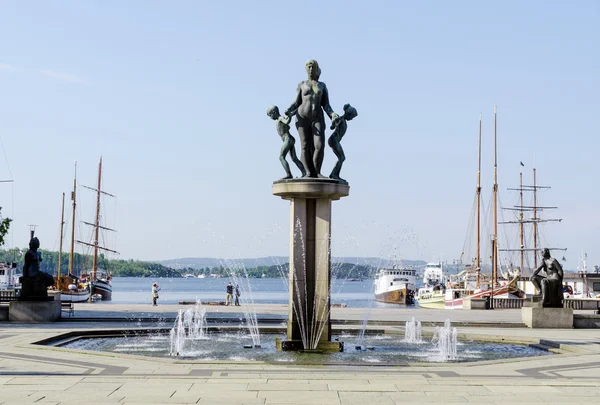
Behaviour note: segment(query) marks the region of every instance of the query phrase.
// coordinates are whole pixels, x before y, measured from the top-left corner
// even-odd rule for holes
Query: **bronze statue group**
[[[293,179],[290,168],[286,158],[288,152],[304,178],[327,178],[320,173],[324,157],[325,122],[324,111],[332,121],[330,129],[334,131],[329,138],[328,143],[338,159],[329,177],[331,179],[346,183],[340,176],[341,167],[345,159],[344,151],[340,143],[347,130],[347,123],[358,115],[356,109],[349,104],[343,105],[344,114],[340,116],[334,112],[329,103],[329,95],[325,83],[319,81],[321,71],[316,60],[309,60],[305,65],[308,75],[308,79],[300,83],[297,88],[295,100],[282,116],[277,106],[268,107],[267,115],[276,122],[277,131],[283,142],[279,158],[286,173],[285,179]],[[296,116],[296,126],[299,135],[301,148],[301,159],[297,157],[295,149],[295,139],[290,133],[290,124],[292,116]]]

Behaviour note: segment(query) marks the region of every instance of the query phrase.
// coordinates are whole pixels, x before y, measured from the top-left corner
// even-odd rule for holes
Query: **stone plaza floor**
[[[76,306],[75,317],[54,324],[34,324],[0,323],[0,404],[301,404],[387,404],[391,405],[425,403],[512,404],[551,403],[576,404],[600,404],[600,332],[596,329],[529,329],[521,326],[519,310],[473,311],[446,311],[380,308],[371,313],[369,319],[388,332],[401,334],[403,330],[401,323],[413,316],[425,322],[440,322],[450,319],[463,337],[537,344],[554,351],[557,355],[470,363],[424,363],[393,366],[307,365],[186,361],[175,358],[155,358],[123,354],[92,352],[32,344],[68,331],[119,328],[136,328],[141,326],[132,320],[137,316],[171,318],[180,306],[136,307],[121,308],[117,305],[80,304]],[[339,321],[364,319],[365,309],[334,308],[331,317]],[[284,315],[287,307],[266,305],[257,307],[259,314]],[[211,316],[235,311],[235,307],[206,308]],[[107,318],[133,318],[129,321],[118,321]]]

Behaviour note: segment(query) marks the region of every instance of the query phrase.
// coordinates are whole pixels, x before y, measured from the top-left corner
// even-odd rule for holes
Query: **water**
[[[410,343],[422,343],[422,329],[420,321],[415,321],[414,316],[410,321],[406,321],[405,328],[405,342]]]
[[[449,319],[445,321],[443,328],[436,325],[432,341],[436,350],[439,361],[445,361],[456,360],[458,356],[457,346],[458,342],[457,335],[458,335],[457,328],[451,326],[450,320]]]
[[[369,336],[364,337],[365,347],[373,350],[366,350],[356,345],[357,336],[351,335],[335,336],[346,344],[344,352],[323,354],[291,352],[277,352],[275,348],[275,337],[285,338],[281,335],[262,335],[262,349],[246,349],[242,346],[253,343],[245,328],[240,327],[239,333],[210,333],[202,339],[189,341],[181,358],[191,360],[240,362],[245,361],[258,361],[301,364],[310,362],[332,364],[395,364],[409,362],[441,362],[449,360],[440,357],[438,349],[429,340],[419,344],[407,343],[399,335]],[[62,346],[73,349],[132,354],[159,357],[166,357],[170,355],[170,339],[168,335],[155,334],[130,337],[98,338],[85,338],[74,341]],[[456,344],[456,357],[450,361],[462,362],[548,355],[548,352],[525,346],[505,344],[474,342],[464,341]]]
[[[198,340],[208,339],[207,335],[206,310],[202,307],[199,301],[195,307],[184,310],[180,309],[173,328],[170,332],[169,338],[170,340],[170,354],[177,356],[182,355],[186,352],[187,346]]]
[[[225,289],[230,278],[206,278],[202,279],[194,278],[133,278],[127,277],[114,277],[112,301],[104,301],[98,302],[93,305],[109,305],[113,303],[123,304],[132,303],[151,303],[151,286],[154,281],[158,282],[161,289],[158,304],[176,304],[180,301],[196,302],[199,298],[202,302],[217,301],[225,301]],[[393,307],[397,305],[379,303],[373,300],[373,282],[369,279],[362,281],[332,280],[331,287],[331,304],[345,304],[349,307],[359,307],[363,308],[378,307]],[[243,303],[250,290],[254,304],[289,304],[289,297],[284,280],[277,278],[266,278],[258,279],[250,278],[248,284],[250,289],[246,288],[242,293],[241,299]]]

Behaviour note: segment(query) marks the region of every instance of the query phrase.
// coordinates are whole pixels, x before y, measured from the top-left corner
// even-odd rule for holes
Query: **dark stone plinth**
[[[54,297],[48,297],[48,293],[47,288],[54,283],[53,277],[45,273],[40,273],[41,277],[36,276],[34,277],[20,277],[19,280],[22,286],[19,301],[53,301]]]
[[[14,322],[52,322],[60,320],[61,316],[61,301],[51,300],[53,301],[14,301],[10,303],[9,310],[9,321]]]
[[[294,351],[310,353],[325,353],[344,352],[344,343],[336,341],[325,342],[323,341],[319,342],[316,348],[309,350],[304,349],[303,341],[299,340],[283,340],[277,337],[276,342],[276,349],[279,351]]]
[[[280,179],[273,182],[273,184],[288,183],[311,183],[315,182],[322,183],[343,184],[347,185],[348,183],[346,181],[327,178],[295,178],[293,179]]]

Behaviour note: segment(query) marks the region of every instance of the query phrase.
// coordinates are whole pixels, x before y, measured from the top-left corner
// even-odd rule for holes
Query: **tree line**
[[[262,266],[247,269],[242,266],[235,266],[227,267],[221,266],[196,269],[190,267],[177,269],[163,265],[159,263],[135,260],[108,259],[101,252],[98,257],[98,269],[108,271],[115,277],[127,277],[178,278],[187,275],[211,277],[209,276],[227,277],[233,274],[240,276],[252,278],[284,278],[289,276],[289,264]],[[376,267],[346,263],[333,263],[332,268],[332,278],[346,279],[351,278],[365,279],[373,277]],[[41,270],[52,275],[56,275],[58,270],[58,252],[40,249],[42,256]],[[92,255],[74,253],[73,262],[73,274],[78,275],[82,272],[89,272],[92,267],[93,259]],[[0,250],[0,262],[16,262],[19,269],[23,268],[23,259],[27,249],[14,248],[7,250]],[[69,270],[69,254],[63,252],[61,256],[61,273],[66,274]]]

